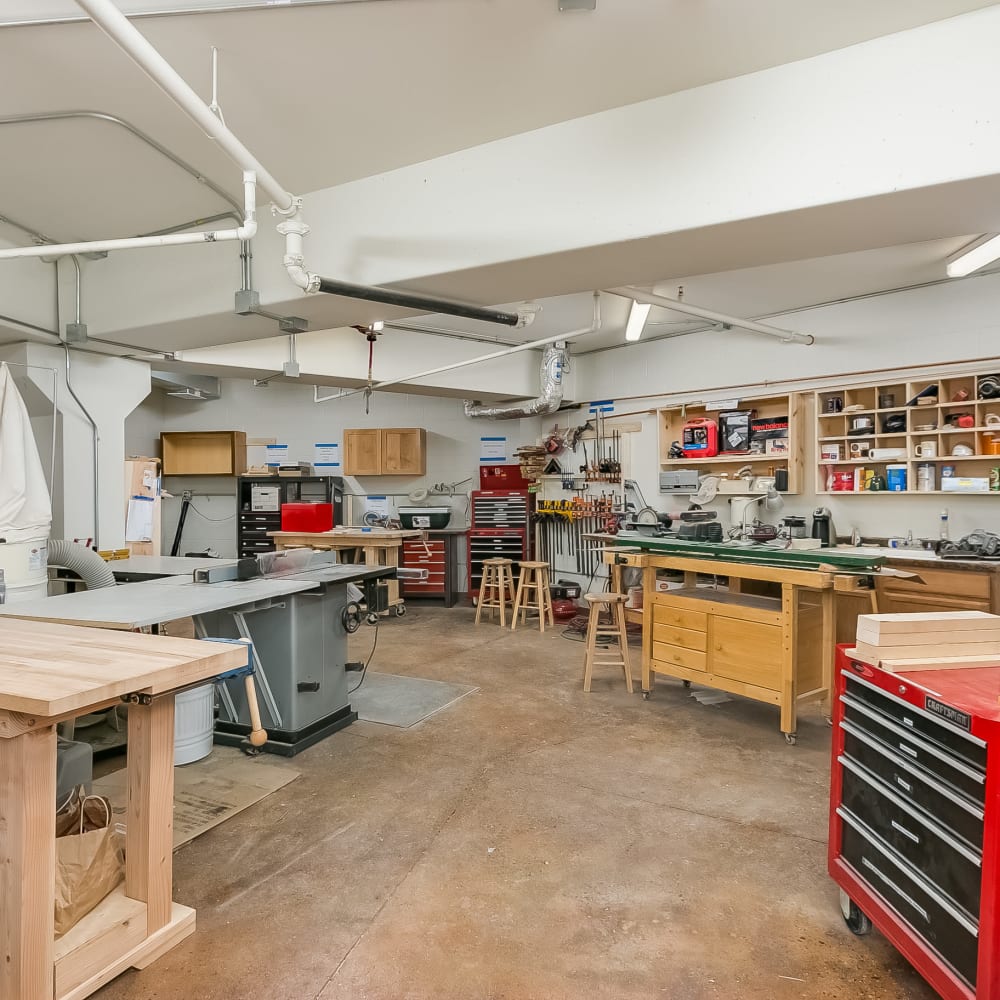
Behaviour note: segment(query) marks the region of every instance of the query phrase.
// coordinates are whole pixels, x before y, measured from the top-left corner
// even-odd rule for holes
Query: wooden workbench
[[[143,968],[195,930],[195,910],[172,902],[174,691],[246,664],[246,647],[9,619],[0,620],[0,943],[0,998],[17,1000],[82,1000],[129,967]],[[125,882],[59,940],[54,940],[56,723],[110,706],[132,693],[149,703],[132,704],[128,714],[128,791]]]
[[[348,527],[343,527],[324,532],[305,532],[283,531],[269,532],[278,550],[303,547],[337,552],[340,559],[340,553],[350,553],[348,562],[362,562],[370,566],[399,566],[401,547],[405,539],[422,538],[425,534],[422,530]],[[399,593],[399,583],[396,578],[387,580],[389,607],[396,608],[397,615],[402,613],[404,602]]]
[[[777,705],[780,710],[780,728],[790,743],[795,741],[798,705],[807,699],[828,701],[832,679],[835,619],[834,588],[841,575],[830,569],[716,560],[703,555],[652,551],[631,537],[620,544],[645,550],[617,553],[613,545],[604,552],[604,561],[610,565],[612,577],[625,565],[643,569],[643,662],[642,687],[644,698],[652,692],[656,673]],[[683,586],[657,591],[657,573],[663,569],[684,574]],[[726,577],[729,585],[720,589],[698,585],[706,577]]]

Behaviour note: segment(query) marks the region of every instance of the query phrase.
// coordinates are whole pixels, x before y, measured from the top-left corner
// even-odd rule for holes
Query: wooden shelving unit
[[[700,476],[711,474],[733,479],[737,470],[749,465],[754,477],[772,475],[779,469],[787,469],[788,481],[787,494],[801,493],[803,464],[803,436],[801,426],[802,394],[785,394],[776,396],[740,399],[737,405],[728,409],[754,409],[758,419],[785,417],[789,420],[785,452],[767,454],[750,451],[707,458],[669,458],[669,451],[673,442],[681,442],[684,425],[690,420],[701,417],[717,420],[720,411],[700,405],[674,406],[658,410],[659,449],[660,468],[664,470],[680,468],[696,468]]]
[[[244,474],[246,467],[246,433],[241,431],[199,431],[195,432],[162,432],[161,437],[162,459],[162,472],[164,476],[178,475],[183,476],[204,475],[227,476],[238,476]]]
[[[989,479],[991,470],[1000,467],[1000,425],[986,424],[988,414],[1000,418],[1000,399],[980,399],[982,375],[969,374],[907,382],[895,382],[843,389],[825,389],[815,393],[816,493],[841,496],[911,495],[961,497],[985,494],[942,489],[942,467],[953,466],[956,479]],[[870,469],[885,479],[887,465],[906,466],[906,490],[833,489],[836,473],[851,474],[859,487],[864,476],[855,471]],[[900,457],[892,459],[851,458],[851,444],[878,449],[900,449]],[[918,489],[918,466],[929,465],[933,470],[933,489]],[[850,434],[854,420],[870,416],[875,432]],[[886,419],[893,416],[905,419],[905,430],[885,432]],[[823,445],[839,445],[841,456],[836,460],[822,460]],[[973,427],[956,427],[948,423],[961,414],[973,417]],[[934,456],[917,454],[917,448],[924,444],[934,446]],[[972,449],[972,455],[952,455],[956,445]],[[842,402],[843,410],[835,410],[835,400]],[[933,400],[924,404],[917,403],[920,398]],[[892,405],[884,405],[887,397],[892,397]],[[988,495],[1000,496],[1000,492],[987,491]]]

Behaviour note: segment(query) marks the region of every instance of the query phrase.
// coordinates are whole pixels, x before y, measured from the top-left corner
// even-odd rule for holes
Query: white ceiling
[[[599,0],[596,12],[558,13],[556,0],[383,0],[375,2],[140,19],[140,29],[206,100],[210,93],[210,45],[222,51],[220,100],[227,122],[286,187],[307,192],[539,127],[817,54],[992,4],[983,0],[759,0]],[[60,239],[120,236],[161,228],[217,210],[224,204],[177,168],[161,162],[135,138],[107,123],[90,121],[4,126],[0,166],[0,210]],[[73,109],[99,110],[125,118],[237,194],[237,168],[90,22],[0,29],[0,116]],[[44,5],[7,0],[12,9]]]

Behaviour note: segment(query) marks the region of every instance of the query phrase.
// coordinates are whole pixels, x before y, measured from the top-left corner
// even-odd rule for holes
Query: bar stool
[[[506,628],[506,610],[508,602],[513,606],[515,593],[512,566],[512,560],[503,558],[490,558],[482,561],[483,571],[475,620],[475,624],[479,625],[484,607],[490,609],[490,621],[494,620],[494,609],[500,608],[500,625]]]
[[[585,598],[590,607],[587,632],[583,691],[590,692],[593,666],[621,666],[625,675],[626,688],[630,694],[633,688],[624,610],[625,596],[619,593],[586,593]],[[618,648],[616,652],[610,649],[601,655],[606,658],[598,659],[597,641],[613,637]],[[612,620],[607,624],[601,622],[600,617],[606,605]]]
[[[522,621],[526,623],[528,610],[537,611],[540,631],[544,633],[547,616],[550,627],[554,627],[554,621],[549,582],[549,564],[543,561],[519,561],[520,571],[513,612],[512,631],[516,628],[519,613]]]

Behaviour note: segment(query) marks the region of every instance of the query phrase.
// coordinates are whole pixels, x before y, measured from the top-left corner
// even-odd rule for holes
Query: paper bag
[[[124,878],[124,860],[121,839],[114,829],[110,801],[100,796],[86,795],[82,787],[74,791],[69,801],[56,814],[55,931],[57,936],[65,933],[107,896]]]

